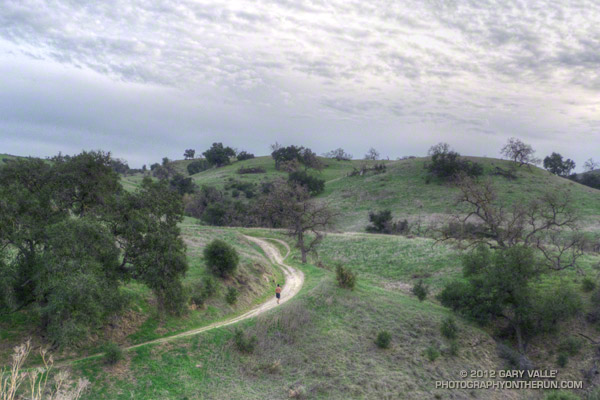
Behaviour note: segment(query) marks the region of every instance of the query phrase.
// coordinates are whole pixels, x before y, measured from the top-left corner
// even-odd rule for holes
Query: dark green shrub
[[[201,172],[210,168],[210,165],[208,161],[204,160],[197,160],[188,164],[187,169],[189,175],[193,175],[197,173]]]
[[[218,289],[218,282],[214,278],[210,277],[205,277],[200,284],[197,285],[192,291],[190,298],[191,302],[198,306],[202,306],[206,300],[215,295]]]
[[[216,226],[223,226],[227,224],[227,219],[228,211],[226,205],[222,203],[213,203],[206,206],[201,216],[201,221],[209,225]]]
[[[241,329],[236,329],[234,336],[234,342],[238,350],[245,353],[250,353],[254,352],[257,343],[257,339],[255,335],[247,337]]]
[[[571,356],[574,356],[578,354],[583,344],[582,340],[574,336],[569,336],[560,343],[558,347],[559,352],[565,353]]]
[[[325,181],[323,180],[308,174],[306,171],[294,171],[289,174],[288,179],[289,183],[294,183],[305,187],[310,193],[313,196],[317,195],[323,192],[325,187]]]
[[[238,175],[239,174],[253,174],[264,173],[267,171],[262,167],[242,167],[237,170]]]
[[[232,305],[235,303],[236,303],[239,293],[239,291],[234,287],[229,287],[227,292],[225,298],[228,304]]]
[[[429,155],[431,156],[431,162],[424,167],[429,171],[430,174],[444,179],[448,178],[452,178],[461,173],[470,176],[478,176],[483,174],[483,168],[480,164],[463,159],[459,153],[451,150],[448,144],[444,143],[433,146],[429,151]]]
[[[560,352],[557,357],[557,365],[561,367],[565,367],[568,363],[569,355],[565,352]]]
[[[371,223],[371,225],[367,226],[366,231],[372,233],[390,233],[391,231],[392,217],[391,210],[388,209],[377,212],[369,212],[369,220]]]
[[[336,268],[336,278],[340,287],[352,290],[354,289],[356,282],[356,275],[349,269],[345,267],[341,264],[338,264]]]
[[[375,344],[380,348],[386,349],[390,347],[391,341],[391,334],[387,331],[383,331],[379,332],[375,341]]]
[[[116,343],[112,342],[108,342],[108,343],[104,345],[104,356],[103,358],[105,363],[109,365],[113,365],[117,363],[122,360],[124,356],[123,351]]]
[[[250,159],[252,159],[255,157],[254,154],[246,152],[247,151],[240,151],[242,152],[238,153],[237,157],[236,157],[238,161],[242,161]]]
[[[410,229],[407,219],[395,221],[392,220],[391,210],[383,210],[378,212],[369,212],[369,220],[372,224],[366,227],[366,231],[372,233],[395,234],[399,234],[408,233]]]
[[[450,316],[443,320],[443,321],[441,325],[440,330],[443,336],[450,340],[456,339],[458,331],[458,328],[453,317],[451,316]]]
[[[538,327],[534,330],[544,332],[554,332],[560,320],[565,320],[575,315],[583,309],[583,303],[579,294],[570,287],[562,286],[551,292],[545,292],[540,294],[534,305],[535,312],[538,322]]]
[[[423,280],[419,280],[413,287],[412,289],[412,293],[421,301],[425,300],[427,296],[429,291],[429,287],[428,286],[424,284]]]
[[[585,277],[582,281],[582,290],[585,292],[589,292],[593,291],[596,287],[596,282],[592,279],[588,277]]]
[[[218,167],[230,164],[230,158],[235,156],[235,151],[230,147],[224,147],[222,143],[213,143],[210,149],[202,153],[209,164]]]
[[[434,346],[429,346],[425,351],[425,355],[429,361],[434,361],[440,356],[440,352],[438,348]]]
[[[225,277],[234,273],[239,263],[239,257],[236,250],[230,245],[219,239],[215,239],[210,244],[205,247],[203,254],[208,268],[213,274],[221,277]]]
[[[235,198],[239,197],[240,192],[236,189],[234,189],[231,194],[233,198]]]

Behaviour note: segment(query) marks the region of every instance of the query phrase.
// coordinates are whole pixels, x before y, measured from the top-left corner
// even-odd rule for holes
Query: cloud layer
[[[558,151],[583,163],[600,144],[600,2],[589,0],[556,1],[442,0],[392,2],[343,0],[197,1],[116,0],[86,1],[4,0],[0,6],[0,133],[8,152],[74,151],[92,147],[108,148],[138,164],[163,155],[178,156],[185,147],[201,148],[218,139],[263,154],[272,141],[307,144],[322,152],[342,145],[358,156],[372,145],[391,157],[412,153],[423,154],[431,143],[446,140],[465,153],[494,156],[508,136],[520,136],[544,152]]]

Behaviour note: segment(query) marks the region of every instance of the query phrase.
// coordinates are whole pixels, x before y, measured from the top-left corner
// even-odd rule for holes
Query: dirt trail
[[[283,241],[277,239],[273,239],[285,246],[287,250],[287,254],[282,256],[277,247],[265,240],[243,235],[246,239],[259,245],[273,263],[277,265],[283,270],[285,277],[285,284],[282,290],[280,304],[285,303],[299,292],[304,282],[304,274],[300,271],[284,263],[284,259],[289,255],[290,251],[288,244]],[[129,350],[148,345],[169,342],[181,338],[196,335],[209,330],[230,325],[246,319],[254,317],[263,313],[277,306],[275,296],[247,312],[239,316],[202,327],[177,334],[122,348],[125,350]],[[99,356],[99,354],[78,359],[61,362],[56,366],[64,366],[79,361]]]

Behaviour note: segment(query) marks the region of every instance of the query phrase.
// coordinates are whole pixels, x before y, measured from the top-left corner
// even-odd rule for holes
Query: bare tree
[[[330,151],[322,155],[326,158],[330,158],[335,159],[338,161],[344,161],[351,160],[353,155],[346,153],[342,148],[338,148]]]
[[[272,153],[284,147],[282,145],[276,141],[275,143],[270,145],[269,147]]]
[[[595,161],[591,158],[589,158],[584,164],[584,170],[585,172],[589,172],[594,170],[600,168],[600,163],[599,163]]]
[[[483,243],[493,248],[509,248],[519,244],[539,250],[546,261],[545,265],[551,270],[562,270],[576,265],[578,258],[583,256],[587,241],[578,228],[579,217],[572,205],[570,191],[563,189],[549,191],[540,197],[527,202],[518,202],[507,208],[498,200],[496,190],[488,179],[481,182],[464,176],[457,181],[460,192],[457,202],[462,208],[463,213],[454,216],[446,227],[440,231],[442,240],[452,239],[469,246]],[[447,227],[452,225],[459,228],[450,232]]]
[[[536,164],[540,164],[540,160],[534,156],[535,150],[529,145],[517,138],[512,137],[508,141],[506,145],[501,149],[501,154],[514,162],[518,164],[519,167],[523,165]]]
[[[380,158],[380,154],[375,148],[371,147],[365,155],[365,160],[379,160]]]
[[[305,187],[297,185],[291,185],[284,181],[277,181],[273,185],[269,193],[260,203],[260,207],[264,220],[271,221],[271,225],[279,225],[287,228],[287,234],[296,239],[296,246],[301,252],[302,263],[306,263],[308,254],[314,252],[324,237],[324,231],[333,227],[336,214],[331,211],[328,204],[311,198],[310,194]]]

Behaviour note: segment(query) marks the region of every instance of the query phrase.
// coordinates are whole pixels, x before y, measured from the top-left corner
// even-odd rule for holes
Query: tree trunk
[[[307,261],[307,251],[305,247],[304,242],[303,232],[301,230],[298,234],[298,238],[297,245],[301,252],[301,260],[304,265]]]

